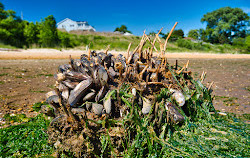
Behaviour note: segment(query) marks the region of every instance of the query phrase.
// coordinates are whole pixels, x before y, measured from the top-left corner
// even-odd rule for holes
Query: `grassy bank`
[[[99,33],[93,34],[71,34],[64,32],[59,31],[59,37],[61,41],[60,45],[53,48],[57,49],[68,48],[82,49],[86,50],[86,46],[90,46],[91,50],[99,50],[106,49],[109,44],[110,46],[110,50],[125,51],[127,50],[129,43],[132,43],[131,50],[135,49],[135,47],[139,44],[141,40],[141,36],[134,36],[112,35],[108,35]],[[236,46],[231,45],[227,44],[222,45],[218,44],[213,44],[202,42],[195,42],[190,40],[180,39],[173,42],[170,41],[167,46],[167,52],[194,52],[211,53],[215,53],[244,54],[248,54],[250,53],[248,49],[244,47]],[[16,49],[17,48],[9,45],[5,45],[0,43],[0,48]],[[36,43],[29,48],[41,48]],[[160,53],[160,47],[157,43],[156,48]],[[144,47],[149,47],[150,45],[148,42]],[[152,42],[154,37],[150,36]],[[166,40],[161,39],[163,43]]]
[[[110,45],[110,49],[113,50],[126,51],[128,47],[129,43],[132,43],[131,50],[133,50],[141,40],[141,36],[125,36],[121,35],[119,36],[115,36],[95,35],[97,34],[91,35],[85,35],[69,34],[64,32],[65,35],[68,36],[69,40],[68,46],[70,47],[77,48],[83,48],[89,45],[90,43],[90,48],[96,50],[104,49],[109,45]],[[247,49],[248,48],[243,47],[235,46],[227,44],[222,45],[218,44],[213,44],[202,42],[197,42],[189,40],[181,39],[178,40],[174,42],[169,42],[167,46],[167,51],[170,52],[193,52],[214,53],[220,53],[241,54],[246,54],[250,53]],[[160,50],[160,46],[156,43],[156,47],[159,52]],[[147,43],[145,47],[150,47],[149,43]],[[154,38],[154,37],[150,36],[152,42]],[[162,42],[165,42],[165,40],[161,38]]]

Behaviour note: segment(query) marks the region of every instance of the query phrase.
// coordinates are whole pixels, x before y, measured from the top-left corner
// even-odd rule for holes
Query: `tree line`
[[[187,37],[189,37],[195,40],[198,40],[214,44],[229,44],[243,47],[243,46],[247,47],[248,50],[250,50],[250,33],[249,29],[250,25],[249,18],[248,14],[243,11],[243,10],[239,8],[224,7],[208,13],[204,15],[203,16],[201,20],[202,23],[206,23],[206,27],[204,30],[203,28],[190,30],[187,35]],[[170,38],[170,41],[176,41],[180,39],[184,38],[184,33],[182,29],[177,29],[179,30],[174,30]],[[166,38],[168,35],[168,33],[164,34],[165,33],[161,33],[162,38]],[[149,35],[153,35],[156,33],[154,32],[150,32]]]
[[[51,15],[43,19],[39,22],[34,23],[23,20],[16,15],[15,11],[11,10],[5,10],[4,6],[0,1],[0,43],[2,43],[22,48],[23,47],[28,47],[28,48],[33,46],[38,47],[75,47],[74,41],[70,38],[70,34],[57,30],[56,26],[56,22],[55,18]],[[224,7],[203,15],[201,22],[206,24],[206,29],[195,29],[188,32],[187,36],[193,39],[215,44],[227,44],[236,45],[241,47],[245,47],[250,51],[250,33],[249,29],[250,25],[249,18],[248,14],[239,8]],[[181,28],[177,30],[174,30],[169,40],[172,41],[176,41],[184,38],[184,32]],[[120,27],[116,27],[115,31],[123,32],[123,33],[127,32],[131,33],[124,24]],[[168,35],[168,33],[161,33],[161,38],[166,38]],[[149,35],[154,35],[156,32],[150,32]]]
[[[64,32],[58,31],[56,27],[56,21],[53,15],[49,15],[49,16],[41,20],[41,22],[37,22],[35,23],[26,21],[17,16],[15,11],[11,10],[5,10],[4,6],[0,1],[0,42],[9,45],[22,48],[23,47],[32,47],[33,45],[36,47],[69,47],[70,45],[70,39],[68,34]]]

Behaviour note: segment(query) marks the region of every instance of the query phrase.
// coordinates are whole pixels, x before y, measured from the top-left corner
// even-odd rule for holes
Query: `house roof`
[[[86,23],[88,21],[75,21],[68,18],[65,18],[65,19],[57,23],[57,25],[59,25],[64,22],[68,20],[79,23]]]
[[[74,21],[68,18],[65,18],[65,19],[57,23],[57,25],[58,25],[68,20]]]

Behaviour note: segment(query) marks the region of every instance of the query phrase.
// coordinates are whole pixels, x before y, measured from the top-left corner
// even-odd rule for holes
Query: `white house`
[[[90,25],[89,25],[87,21],[74,21],[68,18],[67,18],[63,20],[58,23],[57,24],[57,28],[60,29],[64,29],[68,32],[74,30],[92,31],[96,32],[94,31],[96,31],[95,28]]]

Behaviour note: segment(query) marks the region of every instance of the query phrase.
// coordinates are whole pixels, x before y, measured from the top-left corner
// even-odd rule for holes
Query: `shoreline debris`
[[[176,23],[169,34],[167,39],[164,44],[159,37],[160,30],[152,41],[144,32],[140,44],[131,52],[131,44],[128,45],[127,58],[121,54],[115,57],[108,52],[110,46],[103,52],[96,52],[88,49],[88,55],[82,54],[79,60],[70,58],[69,64],[61,65],[58,68],[58,72],[55,76],[56,82],[56,87],[55,91],[47,93],[47,102],[52,105],[55,110],[55,117],[48,130],[50,142],[55,144],[60,152],[74,152],[76,157],[81,157],[81,155],[90,156],[103,154],[101,138],[105,136],[109,135],[110,143],[114,145],[113,152],[117,154],[121,153],[127,149],[123,144],[129,137],[131,142],[135,137],[137,128],[142,128],[143,124],[140,120],[148,121],[152,122],[152,128],[157,136],[164,137],[168,131],[167,127],[175,125],[180,125],[185,121],[186,117],[190,116],[194,119],[200,117],[206,117],[209,112],[214,110],[211,97],[210,92],[202,83],[205,77],[205,72],[197,83],[192,76],[191,71],[187,71],[189,61],[182,67],[178,65],[178,61],[174,66],[169,65],[165,53],[168,40],[177,23]],[[157,41],[160,45],[160,56],[153,56],[153,50],[158,52],[155,46]],[[151,48],[143,48],[148,41],[151,44]],[[199,113],[205,107],[208,109],[203,112]],[[59,141],[61,148],[58,148]],[[135,128],[130,130],[130,126]],[[77,141],[78,137],[82,138]],[[203,106],[197,106],[198,104]]]

